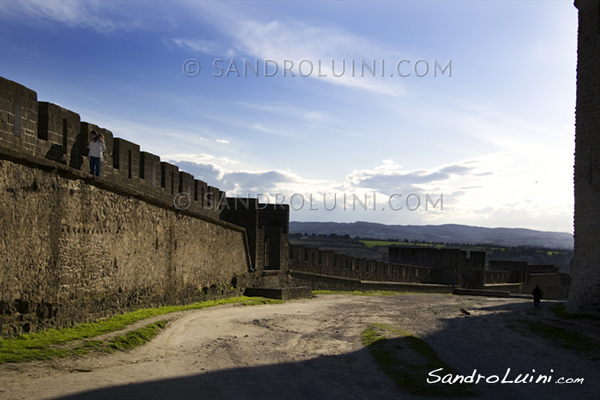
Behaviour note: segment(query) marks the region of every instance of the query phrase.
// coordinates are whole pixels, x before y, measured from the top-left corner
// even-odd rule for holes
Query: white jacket
[[[91,141],[88,143],[88,147],[89,151],[88,156],[93,157],[102,158],[103,154],[106,150],[106,148],[103,140],[98,140],[97,142]]]

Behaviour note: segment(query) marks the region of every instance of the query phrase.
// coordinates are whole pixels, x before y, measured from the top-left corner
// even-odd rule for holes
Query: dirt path
[[[369,323],[384,323],[412,331],[429,343],[444,361],[464,375],[471,375],[475,369],[484,376],[499,375],[501,379],[510,367],[509,380],[521,373],[552,375],[554,381],[561,377],[584,378],[584,384],[478,384],[475,388],[483,394],[479,399],[571,398],[584,399],[595,398],[600,390],[600,363],[581,354],[557,348],[530,333],[521,333],[512,327],[516,319],[554,318],[547,309],[536,313],[530,301],[519,299],[493,299],[470,297],[419,294],[388,297],[365,297],[341,295],[320,296],[310,300],[295,300],[279,305],[219,307],[182,313],[151,343],[130,352],[110,355],[0,366],[0,399],[219,399],[424,399],[401,392],[379,369],[360,342],[360,334]],[[460,315],[459,308],[470,310],[471,316]]]

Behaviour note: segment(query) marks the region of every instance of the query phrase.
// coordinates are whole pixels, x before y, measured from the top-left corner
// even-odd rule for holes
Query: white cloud
[[[260,171],[235,168],[236,163],[207,155],[187,155],[181,154],[168,157],[181,169],[235,197],[260,197],[261,201],[293,204],[292,220],[314,220],[349,222],[364,220],[393,224],[431,224],[458,223],[494,227],[524,227],[543,230],[570,231],[572,219],[571,209],[556,202],[524,197],[517,193],[506,193],[505,197],[499,198],[494,190],[503,191],[503,186],[497,188],[483,176],[477,176],[484,169],[485,159],[463,161],[427,170],[406,170],[389,160],[369,170],[354,171],[343,181],[308,179],[291,171],[275,170]]]
[[[103,33],[108,33],[118,31],[128,31],[148,28],[148,23],[137,15],[122,8],[115,12],[110,2],[97,1],[64,0],[58,1],[36,0],[20,0],[18,1],[0,1],[0,11],[6,15],[24,15],[33,21],[49,21],[64,24],[72,28],[82,28],[94,30]]]
[[[228,196],[253,197],[259,194],[275,196],[277,194],[288,197],[297,191],[306,190],[310,187],[315,188],[322,184],[321,182],[307,180],[289,171],[270,170],[266,171],[253,171],[238,169],[229,169],[226,164],[236,164],[228,160],[222,160],[204,155],[170,155],[169,159],[183,170],[193,175],[198,179],[202,180],[227,192]]]
[[[192,163],[210,163],[214,164],[219,167],[223,165],[234,165],[239,164],[239,161],[235,160],[225,157],[218,157],[208,154],[188,154],[182,153],[180,154],[173,154],[165,155],[164,158],[169,160],[182,161]]]
[[[383,165],[371,169],[355,170],[346,179],[351,188],[366,188],[383,192],[394,192],[400,190],[415,190],[421,188],[433,187],[442,183],[447,183],[455,177],[471,176],[480,170],[477,163],[473,161],[467,161],[450,165],[441,166],[430,170],[422,170],[404,171],[401,166],[396,164],[392,161],[386,160]]]
[[[396,52],[383,48],[377,43],[348,32],[339,27],[311,24],[291,19],[266,21],[246,15],[233,5],[213,2],[191,2],[186,4],[201,18],[211,23],[231,39],[232,44],[220,47],[232,47],[233,51],[228,50],[227,54],[235,53],[277,62],[283,68],[284,60],[289,60],[294,66],[291,70],[298,75],[304,74],[330,84],[369,91],[379,94],[398,96],[404,91],[397,80],[385,80],[371,76],[368,72],[364,76],[359,72],[361,60],[379,60],[389,58],[395,59]],[[218,47],[200,40],[198,48],[202,52],[212,51]],[[354,77],[350,72],[350,62],[356,60],[356,73]],[[341,75],[343,59],[346,64],[346,72]],[[302,62],[305,68],[302,72],[297,68]],[[333,71],[333,60],[338,61]],[[308,73],[311,64],[313,68],[312,73]],[[190,40],[188,45],[193,45],[194,41]]]
[[[258,131],[266,133],[279,135],[286,136],[291,136],[284,132],[273,128],[268,127],[263,124],[259,123],[255,123],[251,128]]]
[[[215,42],[201,39],[182,39],[176,38],[171,40],[177,47],[186,49],[194,53],[197,53],[209,55],[213,55],[229,57],[233,57],[237,54],[233,49],[221,46],[221,45]]]
[[[451,211],[454,217],[462,223],[484,226],[522,228],[567,232],[571,232],[572,223],[573,217],[570,209],[542,201],[536,201],[528,199],[520,200],[514,199],[517,201],[498,204],[477,208],[476,205],[469,207],[468,204],[456,204]]]
[[[291,117],[306,120],[304,121],[314,122],[329,121],[333,119],[327,112],[320,110],[309,110],[300,108],[294,105],[286,104],[283,105],[279,104],[275,105],[271,104],[245,103],[237,103],[240,105],[251,109],[265,112],[272,115],[274,114],[286,117]]]

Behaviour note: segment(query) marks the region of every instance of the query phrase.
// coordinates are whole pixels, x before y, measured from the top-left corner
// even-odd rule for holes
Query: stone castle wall
[[[89,159],[85,156],[90,132],[94,130],[104,135],[107,150],[102,163],[102,177],[99,183],[155,202],[171,208],[175,205],[187,211],[217,219],[224,205],[225,193],[182,171],[175,165],[161,161],[159,156],[140,150],[140,146],[127,140],[115,137],[110,130],[80,120],[80,116],[74,112],[48,102],[38,102],[36,92],[10,80],[0,77],[0,147],[4,156],[23,162],[28,159],[31,164],[40,164],[40,158],[51,163],[41,163],[70,173],[75,178],[89,178]]]
[[[600,314],[600,163],[600,29],[600,0],[579,0],[574,3],[579,11],[576,112],[575,153],[574,183],[575,189],[574,234],[574,260],[571,269],[572,284],[567,307],[567,311]]]
[[[267,204],[259,203],[257,199],[228,197],[221,212],[220,219],[244,227],[247,234],[251,260],[256,270],[260,272],[269,271],[279,271],[283,273],[287,270],[288,260],[289,205],[281,204]]]
[[[245,228],[218,219],[222,206],[218,201],[224,194],[149,153],[141,152],[136,144],[114,137],[110,131],[79,120],[78,114],[49,103],[38,103],[36,92],[0,77],[0,255],[0,335],[7,335],[90,320],[141,307],[183,303],[237,294],[254,284],[253,268],[249,255]],[[107,153],[100,179],[91,178],[85,152],[88,134],[91,128],[105,134]]]
[[[468,252],[464,250],[452,248],[431,248],[413,247],[391,246],[389,249],[388,258],[390,262],[399,264],[426,267],[443,270],[444,277],[442,282],[446,284],[455,285],[464,288],[482,288],[484,284],[486,257],[486,252],[472,251]]]
[[[389,262],[358,258],[336,253],[332,250],[322,250],[318,248],[299,245],[289,245],[289,277],[294,285],[307,284],[314,290],[370,290],[390,290],[436,292],[448,292],[448,288],[479,289],[500,289],[518,293],[530,294],[536,284],[540,284],[546,294],[546,298],[565,298],[568,294],[570,284],[569,280],[559,274],[557,266],[551,265],[530,265],[526,262],[489,260],[490,268],[486,270],[486,252],[446,248],[442,249],[417,247],[389,247]]]
[[[318,248],[299,245],[289,245],[289,269],[293,272],[305,272],[324,276],[351,279],[362,281],[416,283],[428,283],[445,284],[444,271],[440,269],[429,268],[420,266],[403,265],[367,259],[358,258],[336,253],[332,250],[322,250]]]

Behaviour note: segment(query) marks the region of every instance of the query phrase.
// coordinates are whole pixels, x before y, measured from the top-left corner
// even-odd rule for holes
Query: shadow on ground
[[[456,317],[440,318],[443,328],[421,336],[435,351],[441,359],[459,374],[476,378],[480,374],[484,377],[473,388],[480,393],[479,399],[596,399],[600,389],[599,379],[600,365],[587,354],[559,348],[549,341],[519,327],[521,319],[553,318],[548,304],[541,310],[535,310],[529,301],[496,304],[479,299],[465,298],[471,315],[461,317],[457,306]],[[304,361],[265,366],[229,369],[216,372],[201,373],[196,366],[190,365],[190,376],[105,388],[62,397],[59,399],[220,399],[287,399],[291,400],[326,399],[425,399],[430,397],[411,395],[400,389],[382,373],[367,373],[378,369],[367,349],[337,356],[324,356]],[[583,378],[583,383],[559,384],[560,378]],[[400,339],[389,339],[390,349],[402,344]],[[434,375],[442,377],[451,371],[440,371]],[[540,375],[549,379],[535,383]],[[398,319],[407,310],[398,309]],[[527,383],[510,383],[519,378]],[[462,307],[463,299],[456,303]],[[429,377],[424,374],[423,382]],[[503,378],[509,382],[500,383]]]
[[[541,309],[535,309],[531,301],[497,304],[490,299],[488,305],[482,300],[475,306],[469,309],[470,315],[442,319],[445,328],[423,337],[436,351],[440,357],[463,375],[484,376],[474,388],[481,393],[482,399],[575,399],[596,399],[600,390],[600,385],[597,378],[600,373],[600,364],[596,361],[598,354],[563,349],[550,340],[533,333],[522,321],[536,321],[549,322],[570,329],[580,328],[556,317],[550,308],[561,302],[544,302]],[[584,378],[582,383],[567,383],[571,379]],[[600,330],[597,330],[596,341],[600,336]],[[435,373],[443,376],[444,372]],[[586,324],[592,328],[594,324]],[[488,377],[490,383],[485,383]]]
[[[367,349],[356,352],[339,356],[324,356],[306,361],[266,366],[230,369],[217,372],[202,373],[190,376],[100,389],[62,397],[60,399],[207,399],[215,400],[268,399],[367,399],[371,398],[384,399],[400,399],[402,395],[384,375],[375,375],[377,379],[365,380],[360,368],[377,367],[370,361]]]

